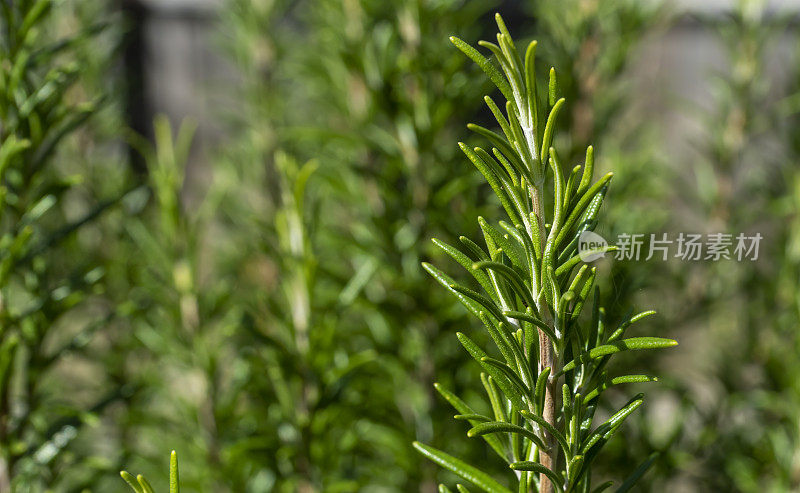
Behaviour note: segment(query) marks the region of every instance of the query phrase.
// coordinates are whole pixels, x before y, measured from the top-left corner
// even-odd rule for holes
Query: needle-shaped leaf
[[[463,143],[459,143],[461,150],[484,176],[497,197],[500,201],[506,212],[514,221],[521,222],[510,198],[507,192],[503,187],[498,176],[494,173],[489,165],[483,161],[483,159],[471,149]]]
[[[120,471],[120,475],[125,482],[131,487],[135,493],[144,493],[143,489],[139,483],[136,478],[126,471]]]
[[[455,46],[471,59],[481,68],[502,93],[506,99],[513,100],[513,95],[510,86],[501,73],[489,60],[482,55],[474,48],[462,40],[452,35],[450,39]]]
[[[146,479],[140,474],[141,475],[137,475],[137,481],[141,486],[143,492],[146,493],[154,493],[154,491],[152,487]]]
[[[530,288],[527,287],[522,277],[512,268],[502,263],[489,261],[482,261],[471,264],[473,270],[489,269],[502,276],[517,295],[525,302],[526,306],[530,306],[534,305],[534,301],[530,292]]]
[[[615,341],[621,337],[626,329],[631,325],[645,318],[656,314],[656,312],[652,310],[648,310],[626,318],[618,327],[609,337],[607,342],[610,343]]]
[[[507,140],[497,133],[476,124],[471,123],[467,125],[468,129],[484,137],[508,159],[515,169],[523,168],[523,164],[520,160],[512,144],[511,145],[512,139]]]
[[[446,390],[438,383],[434,383],[434,387],[450,405],[460,413],[460,416],[481,416],[454,394]],[[506,456],[504,448],[498,437],[491,435],[486,435],[484,439],[501,458],[505,460]],[[472,426],[484,421],[482,418],[465,418]],[[492,420],[486,417],[486,420],[490,421]]]
[[[587,146],[585,162],[581,179],[578,189],[576,193],[579,196],[584,193],[589,186],[593,177],[594,163],[594,151],[593,146]]]
[[[489,417],[477,414],[467,414],[463,415],[454,415],[454,419],[458,420],[462,420],[482,422],[488,422],[493,421]]]
[[[511,469],[519,471],[530,471],[545,475],[555,482],[559,487],[563,489],[564,483],[562,478],[552,470],[536,462],[530,461],[521,461],[510,464]]]
[[[179,493],[180,491],[179,475],[177,454],[175,450],[173,450],[170,455],[169,480],[169,489],[170,493]]]
[[[582,447],[582,452],[586,453],[601,440],[605,443],[627,417],[643,404],[643,394],[638,394],[605,422],[596,428],[586,439]]]
[[[478,245],[468,238],[464,236],[460,236],[459,239],[470,251],[474,256],[476,258],[480,260],[489,260],[488,254]]]
[[[481,359],[482,362],[499,370],[515,388],[521,396],[528,396],[531,394],[530,390],[521,379],[509,365],[493,358],[486,356]]]
[[[626,339],[609,344],[605,344],[594,348],[583,355],[586,360],[596,359],[608,355],[629,350],[640,350],[666,348],[675,346],[678,344],[676,340],[656,337],[638,337]],[[573,360],[563,366],[561,371],[564,372],[574,369],[576,365],[576,360]]]
[[[586,402],[596,397],[604,390],[611,386],[626,383],[635,383],[654,382],[658,381],[657,377],[648,375],[626,375],[624,376],[620,376],[604,380],[599,386],[588,393],[585,398]]]
[[[438,239],[434,238],[433,243],[441,249],[468,271],[479,283],[487,293],[492,294],[494,293],[493,287],[489,278],[484,272],[473,268],[474,260],[470,258],[458,249]]]
[[[603,483],[593,490],[592,489],[592,493],[601,493],[609,488],[614,485],[613,481],[608,481]]]
[[[481,423],[470,429],[466,434],[470,437],[482,436],[488,434],[507,433],[518,434],[537,444],[537,447],[544,448],[545,446],[540,437],[537,436],[533,431],[511,423],[493,421],[491,422]]]
[[[489,235],[492,239],[502,250],[509,258],[515,266],[521,269],[526,269],[527,265],[525,260],[524,247],[518,243],[509,234],[504,234],[496,228],[487,222],[484,218],[479,216],[478,220],[480,228],[485,234]]]
[[[468,288],[452,282],[449,287],[458,293],[463,295],[482,306],[486,311],[494,316],[499,320],[503,320],[502,313],[495,303],[487,297]]]
[[[442,285],[449,291],[472,313],[477,316],[481,309],[479,304],[450,287],[454,284],[454,280],[437,268],[429,263],[423,262],[422,265],[425,270],[430,274]]]
[[[542,321],[530,314],[522,312],[516,311],[505,311],[504,314],[506,317],[513,318],[519,320],[523,320],[531,323],[540,329],[552,340],[557,340],[554,332],[552,328]]]
[[[605,193],[603,189],[613,177],[613,173],[610,172],[593,185],[583,194],[574,208],[573,208],[568,217],[564,222],[562,227],[555,240],[554,244],[557,248],[567,236],[577,220],[592,201],[600,192]]]
[[[488,357],[485,352],[478,347],[471,339],[462,333],[458,332],[456,336],[467,351],[483,368],[495,381],[500,388],[507,399],[520,409],[526,407],[523,402],[521,393],[517,388],[518,386],[511,382],[503,371],[484,360]]]
[[[547,432],[556,438],[562,448],[566,452],[568,452],[570,448],[565,435],[561,431],[557,430],[554,426],[547,422],[543,417],[525,410],[520,410],[520,414],[525,418],[533,421]]]
[[[631,490],[636,483],[640,480],[655,461],[658,456],[658,453],[653,453],[643,462],[636,469],[623,483],[616,491],[618,493],[625,493]]]
[[[416,441],[412,444],[420,453],[439,465],[444,468],[447,469],[485,491],[489,493],[511,493],[511,491],[502,485],[487,474],[461,460],[432,447]]]

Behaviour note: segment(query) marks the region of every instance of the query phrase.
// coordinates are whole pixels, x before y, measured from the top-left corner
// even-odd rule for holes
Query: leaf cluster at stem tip
[[[617,432],[627,417],[643,403],[639,393],[600,424],[593,422],[601,394],[611,385],[656,381],[652,375],[609,375],[608,364],[612,356],[621,352],[671,347],[678,343],[671,339],[652,337],[624,337],[629,326],[655,312],[648,311],[626,317],[621,323],[608,327],[596,281],[597,269],[584,263],[578,255],[579,235],[594,228],[613,173],[594,178],[594,149],[588,146],[584,163],[566,168],[554,146],[555,127],[566,100],[559,98],[556,71],[550,67],[546,94],[538,95],[535,62],[536,40],[519,52],[499,14],[497,42],[480,41],[478,45],[492,52],[493,61],[457,37],[450,37],[453,44],[479,66],[499,90],[506,103],[498,105],[489,95],[484,100],[497,121],[499,132],[471,123],[468,128],[488,140],[487,149],[458,144],[495,193],[508,218],[495,224],[479,217],[478,223],[483,235],[483,246],[463,236],[455,246],[434,238],[434,243],[469,272],[480,287],[480,291],[456,282],[435,266],[424,262],[423,267],[482,322],[497,349],[495,358],[466,335],[458,332],[458,339],[483,370],[481,377],[491,411],[486,415],[476,412],[458,397],[437,384],[436,388],[458,413],[455,418],[469,423],[468,437],[480,437],[514,472],[514,491],[562,491],[589,492],[607,489],[611,482],[591,489],[591,466],[603,445]],[[435,448],[415,442],[416,450],[484,492],[512,491],[483,471]],[[653,462],[651,456],[617,490],[626,492]],[[459,483],[458,491],[469,491]],[[439,491],[450,491],[444,484]]]

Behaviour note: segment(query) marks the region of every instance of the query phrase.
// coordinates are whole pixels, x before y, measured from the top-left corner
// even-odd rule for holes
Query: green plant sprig
[[[463,152],[487,180],[511,221],[493,225],[479,217],[485,248],[461,236],[461,249],[438,240],[433,241],[470,273],[485,291],[485,295],[458,283],[427,262],[422,266],[482,321],[503,359],[492,358],[465,334],[457,333],[459,341],[483,369],[482,379],[492,410],[492,416],[479,415],[460,399],[437,385],[437,389],[459,413],[455,418],[470,422],[469,437],[481,437],[516,473],[517,491],[591,491],[591,464],[604,444],[617,432],[626,418],[642,404],[642,393],[635,396],[602,424],[592,426],[599,398],[605,389],[616,384],[655,381],[655,377],[644,375],[610,376],[607,367],[612,355],[626,351],[671,347],[678,343],[671,339],[648,337],[623,338],[629,325],[655,312],[643,312],[608,330],[595,281],[597,270],[583,263],[577,253],[580,234],[593,229],[612,176],[611,172],[594,181],[593,148],[588,146],[585,163],[566,172],[553,145],[555,125],[566,100],[558,97],[555,68],[549,70],[547,102],[540,103],[536,88],[535,60],[536,42],[530,42],[522,59],[499,13],[497,43],[478,42],[493,53],[501,69],[465,42],[453,36],[451,42],[480,66],[506,99],[505,115],[488,95],[485,99],[503,134],[470,123],[468,127],[491,142],[491,153],[459,143]],[[428,458],[487,492],[509,491],[489,475],[437,449],[415,442],[414,446]],[[625,491],[645,470],[638,469],[618,491]],[[592,298],[591,316],[580,318],[588,298]],[[552,181],[553,187],[545,193],[545,185]],[[439,491],[450,491],[442,484]]]
[[[155,491],[146,478],[140,474],[135,476],[124,470],[119,473],[122,478],[131,488],[136,493],[154,493]],[[180,493],[179,477],[177,453],[173,450],[170,455],[169,472],[169,493]]]

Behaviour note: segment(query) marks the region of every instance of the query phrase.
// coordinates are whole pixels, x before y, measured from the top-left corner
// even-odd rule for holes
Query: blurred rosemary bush
[[[126,173],[98,161],[108,156],[102,140],[104,135],[90,120],[114,122],[113,113],[106,112],[105,87],[92,76],[107,68],[109,51],[86,49],[94,42],[114,43],[114,33],[108,31],[103,10],[74,3],[55,4],[48,0],[4,2],[0,6],[0,185],[0,437],[0,491],[56,491],[81,490],[120,465],[103,453],[100,437],[109,435],[103,420],[111,407],[129,395],[129,388],[115,381],[112,349],[118,341],[109,329],[114,317],[113,303],[104,295],[106,266],[102,236],[113,229],[106,216],[126,194]]]
[[[499,3],[513,31],[540,42],[537,59],[559,69],[558,78],[537,77],[524,52],[517,52],[504,26],[488,60],[459,43],[481,66],[471,65],[446,40],[454,32],[468,40],[493,35],[484,19],[491,5],[479,0],[394,1],[374,0],[227,0],[213,26],[222,52],[236,72],[235,88],[213,120],[222,133],[219,141],[193,140],[193,122],[153,121],[153,142],[123,130],[125,85],[114,57],[125,22],[111,15],[112,2],[0,1],[0,491],[115,491],[125,487],[114,472],[124,466],[144,476],[122,475],[135,492],[166,487],[165,453],[179,450],[184,491],[432,491],[463,480],[488,490],[551,488],[584,491],[631,473],[640,490],[657,491],[690,485],[698,490],[787,491],[798,488],[797,297],[797,95],[780,100],[767,60],[787,20],[769,16],[758,1],[743,1],[732,15],[702,19],[702,25],[718,30],[730,67],[721,68],[697,120],[709,131],[694,136],[692,159],[675,159],[633,74],[644,39],[666,27],[672,17],[661,2],[571,0]],[[626,232],[721,228],[772,232],[763,254],[771,260],[752,265],[601,262],[596,272],[574,260],[572,238],[584,227],[607,237]],[[669,345],[670,341],[638,337],[628,306],[656,302],[664,316],[647,320],[649,328],[690,340],[677,351],[609,356],[624,349]],[[669,379],[651,390],[659,405],[628,414],[642,402],[614,383],[647,381],[667,368]],[[481,105],[481,95],[493,90],[480,69],[487,70],[511,106]],[[465,170],[457,140],[491,185]],[[490,447],[452,438],[464,432],[464,420]],[[467,269],[451,279],[439,270],[452,256]],[[607,171],[616,172],[600,224],[592,220],[607,192]],[[125,163],[129,144],[147,165],[145,174],[138,163]],[[598,450],[625,417],[624,435]],[[679,205],[695,214],[671,214],[662,204]],[[170,491],[177,491],[177,462],[170,468]],[[460,341],[479,361],[465,364]],[[488,330],[472,331],[476,314]],[[506,222],[474,218],[494,218],[502,207]]]

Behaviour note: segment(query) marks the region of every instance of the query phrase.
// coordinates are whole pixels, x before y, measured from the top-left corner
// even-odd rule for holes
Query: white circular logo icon
[[[578,253],[581,260],[588,263],[603,257],[605,255],[608,244],[604,238],[597,234],[591,231],[585,231],[581,233],[578,242]]]

